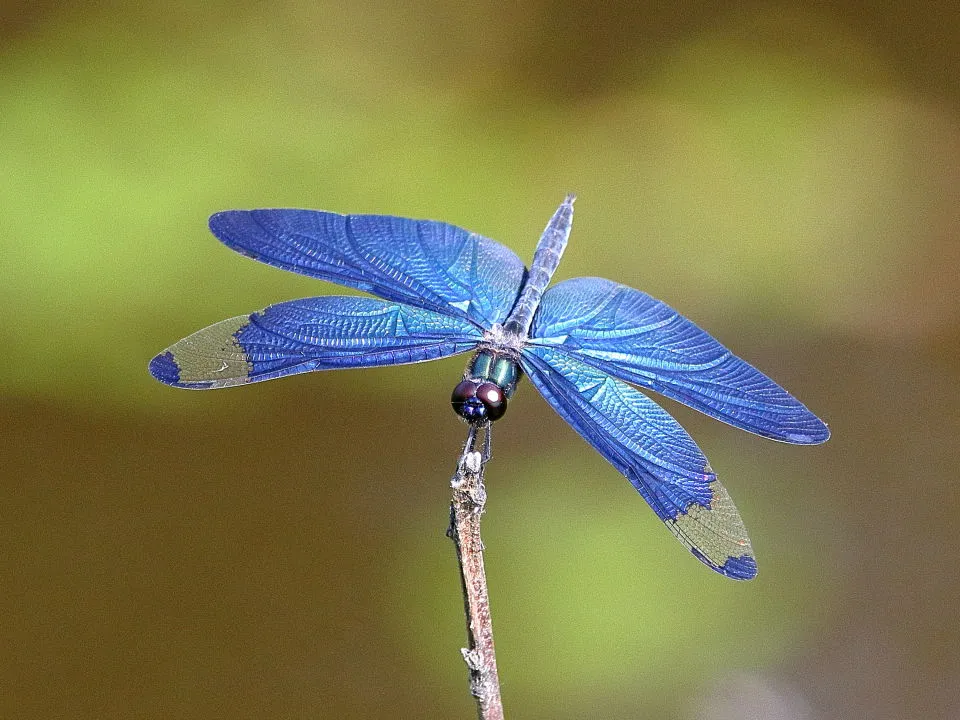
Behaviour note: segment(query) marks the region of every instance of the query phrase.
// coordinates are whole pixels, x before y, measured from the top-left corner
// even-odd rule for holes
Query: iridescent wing
[[[555,410],[620,472],[626,477],[680,541],[701,561],[724,576],[743,580],[755,577],[757,569],[750,541],[738,512],[724,487],[720,484],[703,454],[691,438],[669,414],[637,390],[564,352],[545,347],[529,346],[521,354],[521,364],[533,383]]]
[[[467,318],[485,329],[504,320],[515,302],[527,270],[514,252],[494,241],[446,223],[376,215],[343,215],[321,211],[290,209],[265,209],[221,212],[210,217],[210,229],[217,238],[236,251],[270,265],[369,292],[380,297],[456,317]]]
[[[469,320],[397,303],[362,297],[324,296],[274,304],[259,312],[218,322],[183,339],[155,357],[148,366],[152,375],[166,384],[189,389],[205,389],[225,387],[317,370],[406,364],[441,358],[474,349],[482,337],[481,331]]]
[[[563,351],[608,374],[662,394],[730,424],[765,437],[797,444],[817,444],[828,440],[829,431],[825,424],[778,384],[735,355],[699,327],[663,303],[635,289],[601,278],[576,278],[560,283],[546,291],[531,329],[531,343]]]

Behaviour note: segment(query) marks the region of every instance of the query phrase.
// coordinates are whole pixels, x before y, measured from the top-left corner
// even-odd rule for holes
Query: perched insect
[[[380,298],[328,296],[278,303],[253,314],[221,321],[176,343],[151,361],[149,370],[156,379],[173,386],[192,389],[220,388],[310,371],[414,363],[473,351],[473,356],[451,397],[455,412],[475,426],[500,419],[523,374],[566,421],[627,478],[680,541],[703,563],[732,579],[752,579],[757,568],[746,530],[735,506],[694,441],[671,416],[630,384],[658,392],[748,432],[789,443],[818,445],[830,437],[826,425],[786,391],[665,304],[635,289],[601,278],[573,278],[546,289],[565,248],[571,230],[574,198],[571,194],[559,207],[540,238],[529,272],[513,252],[494,241],[446,223],[375,215],[343,215],[313,210],[277,209],[220,212],[209,219],[211,232],[232,249],[267,264],[365,291]]]

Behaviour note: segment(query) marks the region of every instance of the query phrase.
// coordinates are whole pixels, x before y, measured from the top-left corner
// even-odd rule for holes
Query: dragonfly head
[[[451,398],[451,402],[455,412],[469,422],[479,424],[489,421],[496,421],[504,415],[507,405],[507,398],[504,390],[494,383],[489,381],[478,381],[474,379],[465,379],[454,388]]]
[[[520,376],[519,367],[511,357],[488,349],[483,349],[476,354],[468,366],[463,380],[454,389],[450,400],[455,412],[469,422],[479,424],[500,419],[506,412],[508,398],[512,395]]]

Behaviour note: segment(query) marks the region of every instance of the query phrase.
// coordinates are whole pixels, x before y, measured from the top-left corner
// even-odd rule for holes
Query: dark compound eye
[[[496,420],[504,416],[507,401],[503,390],[495,384],[490,382],[477,383],[471,380],[464,380],[455,387],[451,396],[451,403],[456,413],[470,422],[479,423]]]
[[[469,380],[464,380],[455,387],[451,396],[451,401],[453,408],[458,415],[471,422],[480,422],[486,419],[486,408],[482,401],[476,397],[477,384]]]
[[[476,388],[476,397],[480,399],[485,407],[487,412],[487,416],[490,421],[494,421],[500,419],[505,413],[507,405],[507,400],[504,391],[496,384],[489,382],[483,382]]]

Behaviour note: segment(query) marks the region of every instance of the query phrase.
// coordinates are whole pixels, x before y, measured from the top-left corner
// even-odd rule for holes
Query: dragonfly
[[[277,303],[257,312],[221,321],[184,338],[153,358],[148,371],[163,384],[189,389],[223,388],[313,371],[408,364],[473,352],[450,400],[455,411],[474,430],[500,420],[521,379],[526,376],[554,410],[627,479],[681,543],[701,562],[727,577],[743,581],[757,575],[757,564],[742,517],[699,447],[674,418],[640,390],[653,391],[748,432],[792,444],[819,444],[830,438],[827,425],[779,385],[666,304],[638,290],[605,278],[577,277],[548,286],[566,247],[572,226],[574,195],[567,196],[547,224],[528,270],[514,252],[498,242],[445,222],[370,214],[348,215],[305,209],[231,210],[214,214],[208,223],[213,235],[233,250],[269,265],[346,286],[375,296],[323,296]]]

